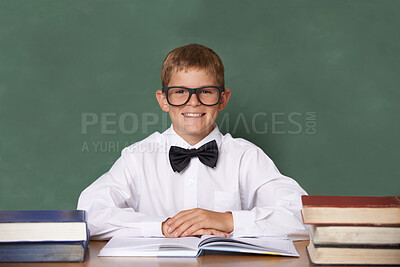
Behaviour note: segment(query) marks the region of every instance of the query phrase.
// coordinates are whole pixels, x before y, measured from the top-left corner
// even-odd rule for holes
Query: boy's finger
[[[191,234],[191,236],[202,235],[212,235],[212,233],[210,229],[200,229],[195,232]]]
[[[224,233],[220,231],[215,229],[210,229],[211,234],[217,236],[222,236],[223,234]]]
[[[221,236],[225,236],[226,232],[213,228],[207,228],[211,226],[208,222],[202,222],[202,224],[197,224],[195,223],[184,232],[184,236],[187,236],[194,235],[194,233],[198,231],[198,227],[201,227],[203,230],[203,228],[211,232],[209,234]]]
[[[201,235],[212,235],[224,237],[230,237],[230,234],[225,232],[214,229],[200,229],[198,230],[190,235],[190,236]]]
[[[162,223],[162,232],[165,237],[169,237],[169,238],[173,237],[167,230],[169,226],[165,223],[168,221],[164,221],[166,222]]]
[[[230,237],[230,234],[225,232],[213,229],[211,229],[212,234],[217,236],[226,237]]]
[[[173,233],[186,222],[187,222],[188,218],[187,220],[184,216],[183,218],[181,218],[171,223],[168,227],[167,232],[169,233]]]
[[[190,213],[180,217],[174,221],[173,221],[169,224],[168,231],[170,233],[172,233],[183,224],[194,219],[200,220],[198,219],[200,218],[196,218],[196,216],[192,213]]]
[[[202,222],[197,220],[198,219],[194,218],[185,222],[174,231],[174,236],[186,236],[191,235],[186,231],[190,228],[195,229],[191,231],[194,232],[200,229],[204,228],[204,226]]]
[[[198,231],[199,231],[198,226],[199,225],[193,224],[192,226],[187,229],[184,233],[185,234],[189,236],[192,235]],[[205,234],[208,235],[220,235],[220,233],[225,233],[221,231],[216,229],[210,229],[206,228],[205,231],[206,229],[209,233]],[[202,227],[200,230],[205,228]]]
[[[186,215],[191,213],[195,210],[193,209],[189,209],[191,210],[185,210],[178,213],[174,216],[171,219],[167,224],[170,225],[184,216],[186,216]]]

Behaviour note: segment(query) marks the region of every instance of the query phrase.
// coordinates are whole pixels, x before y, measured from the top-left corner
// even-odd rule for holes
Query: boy
[[[282,236],[299,239],[308,237],[300,216],[301,204],[300,196],[306,193],[295,181],[280,174],[274,164],[260,148],[245,140],[232,138],[230,134],[221,135],[215,122],[219,111],[223,110],[228,102],[231,94],[230,90],[224,87],[224,68],[221,60],[217,54],[209,48],[196,44],[190,44],[175,49],[169,53],[163,62],[161,76],[163,89],[156,92],[156,98],[162,110],[169,113],[172,123],[171,127],[161,134],[157,132],[123,150],[120,157],[107,173],[102,176],[82,192],[78,202],[78,209],[87,210],[89,227],[93,239],[108,239],[114,235],[179,237],[208,234],[224,236]]]

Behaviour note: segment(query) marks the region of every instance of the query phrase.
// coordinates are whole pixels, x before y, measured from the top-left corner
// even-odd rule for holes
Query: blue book
[[[20,210],[16,211],[0,211],[0,223],[36,223],[45,222],[43,223],[49,222],[53,223],[54,222],[86,222],[86,212],[83,210],[31,210],[23,211]]]
[[[86,212],[82,210],[32,210],[30,211],[0,211],[0,262],[79,262],[83,261],[87,250],[90,235],[87,226],[87,219]]]

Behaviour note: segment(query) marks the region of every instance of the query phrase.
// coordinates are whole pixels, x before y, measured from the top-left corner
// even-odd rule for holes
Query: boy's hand
[[[173,217],[168,219],[162,224],[162,228],[163,234],[167,237],[183,237],[197,235],[203,235],[207,234],[223,236],[229,237],[228,233],[233,231],[233,218],[231,212],[225,213],[217,212],[196,208],[194,209],[182,211]]]
[[[213,229],[200,229],[192,234],[191,236],[206,235],[213,235],[225,237],[230,237],[230,234],[220,231]],[[171,233],[170,235],[167,231],[167,230],[169,227],[170,226],[166,224],[167,220],[162,223],[162,231],[165,237],[170,238],[175,238],[175,236]]]

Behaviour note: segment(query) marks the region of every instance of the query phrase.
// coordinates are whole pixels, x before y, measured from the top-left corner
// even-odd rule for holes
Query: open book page
[[[213,236],[202,236],[202,240],[199,244],[199,248],[206,250],[228,251],[235,252],[250,253],[265,254],[287,256],[291,256],[300,257],[292,241],[288,239],[282,239],[271,237],[253,237],[233,238],[229,238]]]
[[[198,253],[198,245],[201,240],[199,237],[171,238],[147,238],[129,237],[115,236],[103,247],[98,256],[183,256],[195,257]]]
[[[263,254],[289,256],[299,256],[292,241],[287,239],[265,238],[228,238],[213,236],[192,237],[172,238],[148,238],[126,237],[117,236],[112,238],[100,252],[98,256],[146,256],[169,257],[193,257],[197,256],[201,250],[211,250]]]

